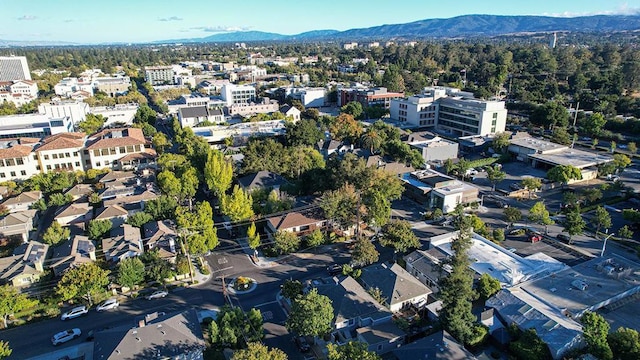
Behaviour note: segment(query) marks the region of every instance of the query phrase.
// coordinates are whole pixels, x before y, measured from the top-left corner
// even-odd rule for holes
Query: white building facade
[[[31,80],[31,77],[26,57],[22,56],[0,56],[0,81],[30,80]]]
[[[256,91],[253,86],[245,85],[241,85],[227,84],[222,87],[221,92],[221,97],[227,104],[229,106],[237,104],[247,104],[255,101],[256,97]]]

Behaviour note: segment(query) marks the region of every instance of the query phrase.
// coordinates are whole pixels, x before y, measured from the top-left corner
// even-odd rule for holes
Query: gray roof
[[[359,328],[356,331],[359,336],[370,345],[374,345],[380,343],[387,343],[391,340],[396,339],[405,335],[405,332],[400,329],[394,322],[389,322],[374,326],[370,326]]]
[[[394,350],[393,354],[397,360],[436,359],[447,360],[454,360],[477,359],[453,338],[450,334],[445,331],[441,331]]]
[[[184,107],[179,109],[180,117],[183,118],[209,117],[209,113],[208,110],[206,106],[194,106],[192,107]]]
[[[422,296],[426,298],[432,291],[409,273],[398,264],[394,264],[390,267],[383,263],[370,266],[362,269],[361,281],[368,287],[376,287],[380,289],[387,302],[390,306],[400,303]]]
[[[0,258],[0,280],[7,281],[11,281],[14,277],[24,273],[41,273],[35,269],[35,263],[43,263],[47,255],[49,247],[48,245],[35,241],[30,241],[29,243],[25,244],[14,251],[14,255],[8,257]]]
[[[134,172],[130,171],[111,171],[105,175],[98,181],[102,183],[109,182],[117,180],[121,180],[122,181],[128,179],[134,178],[137,176]]]
[[[127,224],[123,224],[120,228],[114,229],[111,231],[117,234],[115,237],[104,239],[102,241],[103,252],[108,262],[109,261],[119,261],[127,257],[140,255],[144,252],[142,245],[140,230]]]
[[[141,327],[124,326],[95,332],[94,359],[114,360],[135,359],[141,360],[150,359],[173,359],[183,355],[185,359],[196,359],[201,357],[206,346],[195,309],[191,309],[180,313],[161,316],[149,321]]]
[[[352,319],[360,318],[362,319],[371,318],[375,320],[384,318],[392,315],[390,311],[381,305],[351,277],[349,276],[342,279],[335,277],[325,283],[315,284],[319,294],[329,297],[332,302],[334,310],[334,322],[339,323]]]
[[[71,267],[94,261],[91,256],[95,257],[95,243],[86,236],[77,235],[70,239],[65,241],[54,249],[52,258],[55,262],[51,264],[51,268],[53,269],[56,276],[60,275]]]
[[[240,185],[245,189],[251,190],[256,189],[272,188],[277,187],[288,184],[288,181],[281,176],[277,174],[267,171],[259,171],[259,172],[242,177],[237,180]]]

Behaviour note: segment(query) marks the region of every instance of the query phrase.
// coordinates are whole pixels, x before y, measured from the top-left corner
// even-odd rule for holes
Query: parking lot
[[[503,246],[508,249],[515,249],[515,253],[523,257],[525,257],[540,252],[550,256],[559,261],[569,266],[574,266],[583,262],[589,259],[589,257],[572,250],[555,240],[546,238],[541,241],[532,244],[528,239],[527,235],[521,235],[517,236],[513,235],[508,235],[503,243]]]

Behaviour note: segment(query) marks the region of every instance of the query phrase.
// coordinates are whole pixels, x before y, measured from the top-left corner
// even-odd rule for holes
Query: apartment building
[[[227,84],[222,87],[221,91],[221,95],[222,99],[226,102],[228,106],[239,104],[247,104],[255,101],[256,97],[256,91],[253,86],[245,85],[241,85]]]
[[[355,101],[360,102],[363,107],[379,106],[389,110],[392,99],[400,99],[404,97],[404,93],[390,92],[384,87],[377,87],[379,88],[365,89],[338,89],[338,105],[343,106],[350,102]]]
[[[83,150],[86,137],[85,133],[61,133],[46,138],[38,145],[34,149],[37,160],[37,169],[43,172],[47,172],[60,170],[71,171],[84,170],[83,157]]]
[[[10,102],[19,107],[28,103],[36,99],[38,95],[38,88],[35,81],[27,80],[19,80],[15,81],[0,82],[0,103],[4,101]]]
[[[22,56],[0,56],[0,81],[30,80],[31,80],[31,77],[26,57]]]
[[[83,78],[67,77],[59,81],[54,87],[54,91],[56,95],[66,97],[71,97],[75,93],[82,91],[94,96],[94,87],[92,82],[90,78]]]
[[[117,129],[106,129],[99,132],[92,136],[88,139],[84,150],[87,157],[84,165],[85,169],[93,168],[94,169],[108,168],[119,169],[121,165],[118,161],[132,154],[140,154],[150,152],[156,153],[148,145],[141,129],[135,128],[121,128]]]
[[[94,89],[101,92],[106,94],[111,97],[122,94],[127,93],[131,85],[130,77],[126,76],[122,77],[104,77],[96,78],[93,83]]]
[[[152,67],[145,67],[145,80],[153,85],[160,85],[168,83],[173,85],[175,73],[172,66],[154,66]]]
[[[25,180],[38,173],[37,160],[32,153],[32,147],[28,145],[21,145],[18,140],[3,144],[7,147],[0,148],[0,181],[15,180]]]

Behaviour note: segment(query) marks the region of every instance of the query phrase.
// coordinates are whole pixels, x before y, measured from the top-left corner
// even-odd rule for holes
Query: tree
[[[199,183],[199,178],[196,169],[192,166],[190,166],[186,169],[185,169],[180,177],[181,188],[180,191],[180,197],[182,200],[187,199],[189,200],[189,207],[191,208],[192,200],[196,193],[198,189]]]
[[[178,275],[191,274],[191,265],[188,257],[184,255],[181,254],[177,256],[176,261],[176,271]]]
[[[97,115],[88,113],[83,121],[79,122],[77,126],[80,130],[88,135],[92,135],[102,128],[107,119],[101,115]]]
[[[580,211],[579,207],[575,207],[573,210],[566,214],[563,226],[563,230],[570,235],[569,243],[571,243],[571,236],[582,234],[586,225],[586,223],[582,217]]]
[[[228,216],[234,222],[246,220],[254,216],[253,208],[252,207],[253,201],[251,195],[235,184],[231,195],[222,195],[220,207],[222,213]]]
[[[53,221],[51,225],[47,229],[43,235],[42,238],[44,242],[49,245],[53,245],[53,246],[57,245],[63,241],[69,239],[70,235],[70,230],[67,228],[63,228],[57,221]]]
[[[504,180],[506,176],[506,173],[500,170],[500,167],[496,166],[492,166],[494,167],[487,167],[487,178],[490,182],[492,185],[492,190],[495,191],[496,184]]]
[[[134,227],[140,228],[145,224],[149,222],[153,221],[153,217],[149,214],[145,212],[136,212],[127,218],[126,223]]]
[[[600,189],[593,187],[595,188],[587,188],[582,191],[582,195],[587,201],[590,204],[594,203],[602,198],[602,192]]]
[[[350,341],[343,345],[337,345],[330,343],[327,345],[328,353],[327,360],[351,360],[355,359],[362,360],[379,360],[382,358],[374,352],[368,350],[368,344],[362,342],[356,341]]]
[[[213,211],[210,205],[207,201],[203,201],[196,204],[194,211],[186,207],[178,207],[175,212],[175,217],[179,232],[186,242],[189,253],[196,255],[200,255],[212,250],[218,245],[217,230],[214,226],[213,217]]]
[[[599,140],[597,138],[593,138],[592,141],[591,149],[595,149],[598,144],[599,144]]]
[[[552,142],[564,145],[570,145],[572,142],[570,135],[565,128],[561,127],[556,127],[553,131],[551,139]]]
[[[452,255],[445,261],[452,271],[440,280],[442,307],[440,314],[440,321],[442,325],[450,334],[463,343],[468,343],[474,338],[474,324],[476,317],[472,312],[472,302],[477,296],[473,289],[473,274],[470,268],[471,261],[467,255],[472,243],[471,236],[472,224],[465,214],[462,205],[457,205],[455,212],[456,219],[455,223],[458,229],[458,234],[451,244]]]
[[[247,349],[243,349],[235,351],[232,356],[231,360],[287,360],[288,358],[286,354],[281,350],[277,348],[270,348],[260,343],[252,342],[248,344]]]
[[[569,114],[566,108],[558,102],[554,101],[548,101],[545,105],[537,107],[531,114],[530,119],[532,123],[548,127],[550,129],[557,126],[566,128],[569,123]]]
[[[632,154],[636,154],[637,152],[637,146],[635,142],[629,142],[627,145],[627,147],[628,151]]]
[[[16,288],[8,284],[0,286],[0,314],[3,320],[3,328],[6,329],[8,325],[8,317],[23,310],[31,308],[38,304],[38,300],[28,298],[26,294],[22,293]]]
[[[605,117],[604,117],[602,113],[593,113],[583,124],[584,131],[591,136],[595,136],[600,134],[605,125],[607,121]]]
[[[111,220],[107,219],[108,220],[90,220],[88,227],[88,237],[92,240],[97,240],[102,239],[105,235],[109,234],[110,230],[112,229],[113,225]]]
[[[496,242],[501,242],[505,240],[505,236],[504,229],[501,228],[497,228],[493,230],[493,237]]]
[[[146,202],[144,211],[152,216],[154,220],[161,220],[170,219],[174,217],[175,210],[177,207],[177,202],[175,198],[170,197],[163,195],[155,199]]]
[[[157,176],[157,182],[160,189],[163,193],[169,196],[177,198],[179,197],[182,189],[182,185],[180,181],[172,171],[166,170],[162,170]]]
[[[285,280],[282,286],[282,296],[291,300],[295,299],[299,296],[303,295],[303,291],[304,287],[302,283],[298,280]]]
[[[273,248],[280,254],[287,254],[296,251],[300,246],[300,240],[298,236],[294,233],[287,231],[277,231],[274,235],[274,241]]]
[[[599,359],[606,360],[610,360],[614,357],[612,351],[607,341],[607,336],[611,327],[606,320],[600,315],[596,313],[588,311],[579,319],[583,325],[583,335],[589,351]]]
[[[143,103],[138,109],[134,117],[133,122],[138,124],[143,123],[149,123],[150,125],[154,125],[157,117],[157,113],[147,105]]]
[[[325,192],[320,199],[320,206],[329,220],[333,223],[337,223],[338,226],[343,229],[347,229],[355,224],[358,211],[362,210],[358,206],[360,202],[360,194],[356,190],[354,186],[349,184],[346,184],[337,190]]]
[[[90,204],[95,208],[93,209],[100,207],[102,200],[99,194],[95,192],[93,192],[89,195],[88,200],[89,204]]]
[[[143,262],[137,257],[133,257],[131,258],[126,258],[122,260],[118,263],[117,270],[117,282],[120,286],[131,288],[142,283],[145,278],[145,266]]]
[[[260,234],[258,233],[254,222],[252,221],[247,230],[247,239],[249,247],[254,250],[258,248],[260,245],[261,241]]]
[[[413,231],[409,222],[405,220],[398,220],[390,222],[383,227],[380,242],[383,246],[389,246],[394,248],[398,252],[403,253],[412,248],[416,248],[420,247],[420,242],[419,240]]]
[[[82,298],[88,301],[89,305],[92,306],[94,296],[100,291],[104,291],[109,282],[109,271],[101,269],[99,265],[93,262],[89,262],[76,267],[72,268],[65,272],[63,276],[56,286],[56,293],[60,296],[63,301]]]
[[[544,204],[544,202],[540,201],[533,205],[529,212],[528,219],[535,224],[546,225],[550,225],[554,222],[550,219],[550,215]]]
[[[236,349],[242,348],[246,345],[244,341],[251,342],[261,341],[263,335],[263,319],[260,311],[256,309],[251,309],[248,313],[243,312],[241,308],[225,305],[220,310],[217,316],[216,321],[219,331],[217,340],[220,345],[227,346]]]
[[[353,118],[358,119],[363,113],[363,108],[361,103],[357,101],[351,101],[345,105],[340,108],[340,112],[346,114],[353,116]]]
[[[145,279],[149,281],[153,281],[161,283],[164,283],[165,279],[166,279],[172,276],[172,272],[171,265],[167,260],[160,258],[158,249],[153,250],[144,252],[139,258],[145,265]]]
[[[618,153],[613,155],[613,163],[618,170],[622,170],[631,164],[631,160],[627,155]]]
[[[70,194],[54,193],[49,195],[48,207],[62,206],[72,202],[74,197]]]
[[[495,134],[493,139],[492,146],[495,152],[500,153],[504,153],[505,151],[508,147],[510,143],[510,139],[512,134],[509,132],[501,132]]]
[[[360,140],[363,148],[368,148],[372,155],[375,151],[380,149],[383,143],[383,139],[381,135],[374,129],[369,129],[361,136]]]
[[[617,143],[615,141],[611,141],[610,144],[610,152],[613,153],[614,153],[617,146]]]
[[[310,247],[316,247],[322,245],[325,241],[325,237],[321,230],[316,228],[313,232],[305,237],[305,241],[307,246]]]
[[[602,227],[607,228],[607,229],[611,227],[612,223],[611,217],[607,210],[603,206],[598,206],[595,210],[595,214],[591,221],[596,228],[596,236]]]
[[[560,182],[563,186],[569,181],[574,179],[578,180],[582,179],[582,175],[580,170],[574,166],[568,165],[558,165],[550,169],[547,173],[547,178],[552,181],[556,182]]]
[[[607,341],[611,350],[613,350],[614,359],[627,360],[635,360],[640,358],[640,337],[638,331],[633,329],[620,327],[616,332],[608,334]]]
[[[225,159],[221,151],[211,149],[208,153],[204,169],[204,176],[208,187],[216,196],[220,197],[230,188],[233,175],[233,168],[231,162]]]
[[[490,275],[485,273],[486,274],[482,274],[478,281],[477,290],[479,295],[481,299],[485,300],[489,298],[495,294],[501,289],[501,285],[499,281]]]
[[[618,232],[618,236],[619,236],[624,239],[630,239],[633,237],[634,233],[627,225],[625,225],[619,229]]]
[[[157,132],[153,137],[152,140],[152,144],[153,146],[156,150],[159,155],[163,154],[166,148],[168,148],[172,146],[172,144],[165,134],[161,132]]]
[[[324,132],[318,127],[318,123],[312,119],[302,119],[296,123],[288,122],[286,125],[286,136],[287,144],[291,146],[316,146],[316,144],[324,138]]]
[[[354,249],[352,255],[352,262],[359,265],[366,266],[374,263],[378,261],[379,257],[379,253],[372,242],[367,239],[363,237],[359,237],[356,241]]]
[[[318,294],[315,288],[306,294],[293,300],[290,313],[286,323],[286,327],[289,331],[293,331],[299,335],[304,336],[322,336],[331,331],[331,326],[334,316],[334,311],[332,305],[332,301],[326,296]]]
[[[9,357],[12,353],[12,349],[11,349],[8,341],[0,340],[0,359],[5,359]]]
[[[552,358],[546,343],[539,338],[534,327],[521,333],[517,341],[512,341],[509,345],[509,349],[515,358],[523,360],[549,360]]]
[[[521,183],[524,188],[527,189],[529,194],[529,198],[531,198],[531,194],[541,188],[542,184],[542,183],[541,179],[534,177],[528,177],[522,179]]]
[[[333,122],[329,127],[329,131],[336,140],[354,140],[359,138],[362,133],[362,127],[358,121],[350,114],[343,113],[337,116]]]

